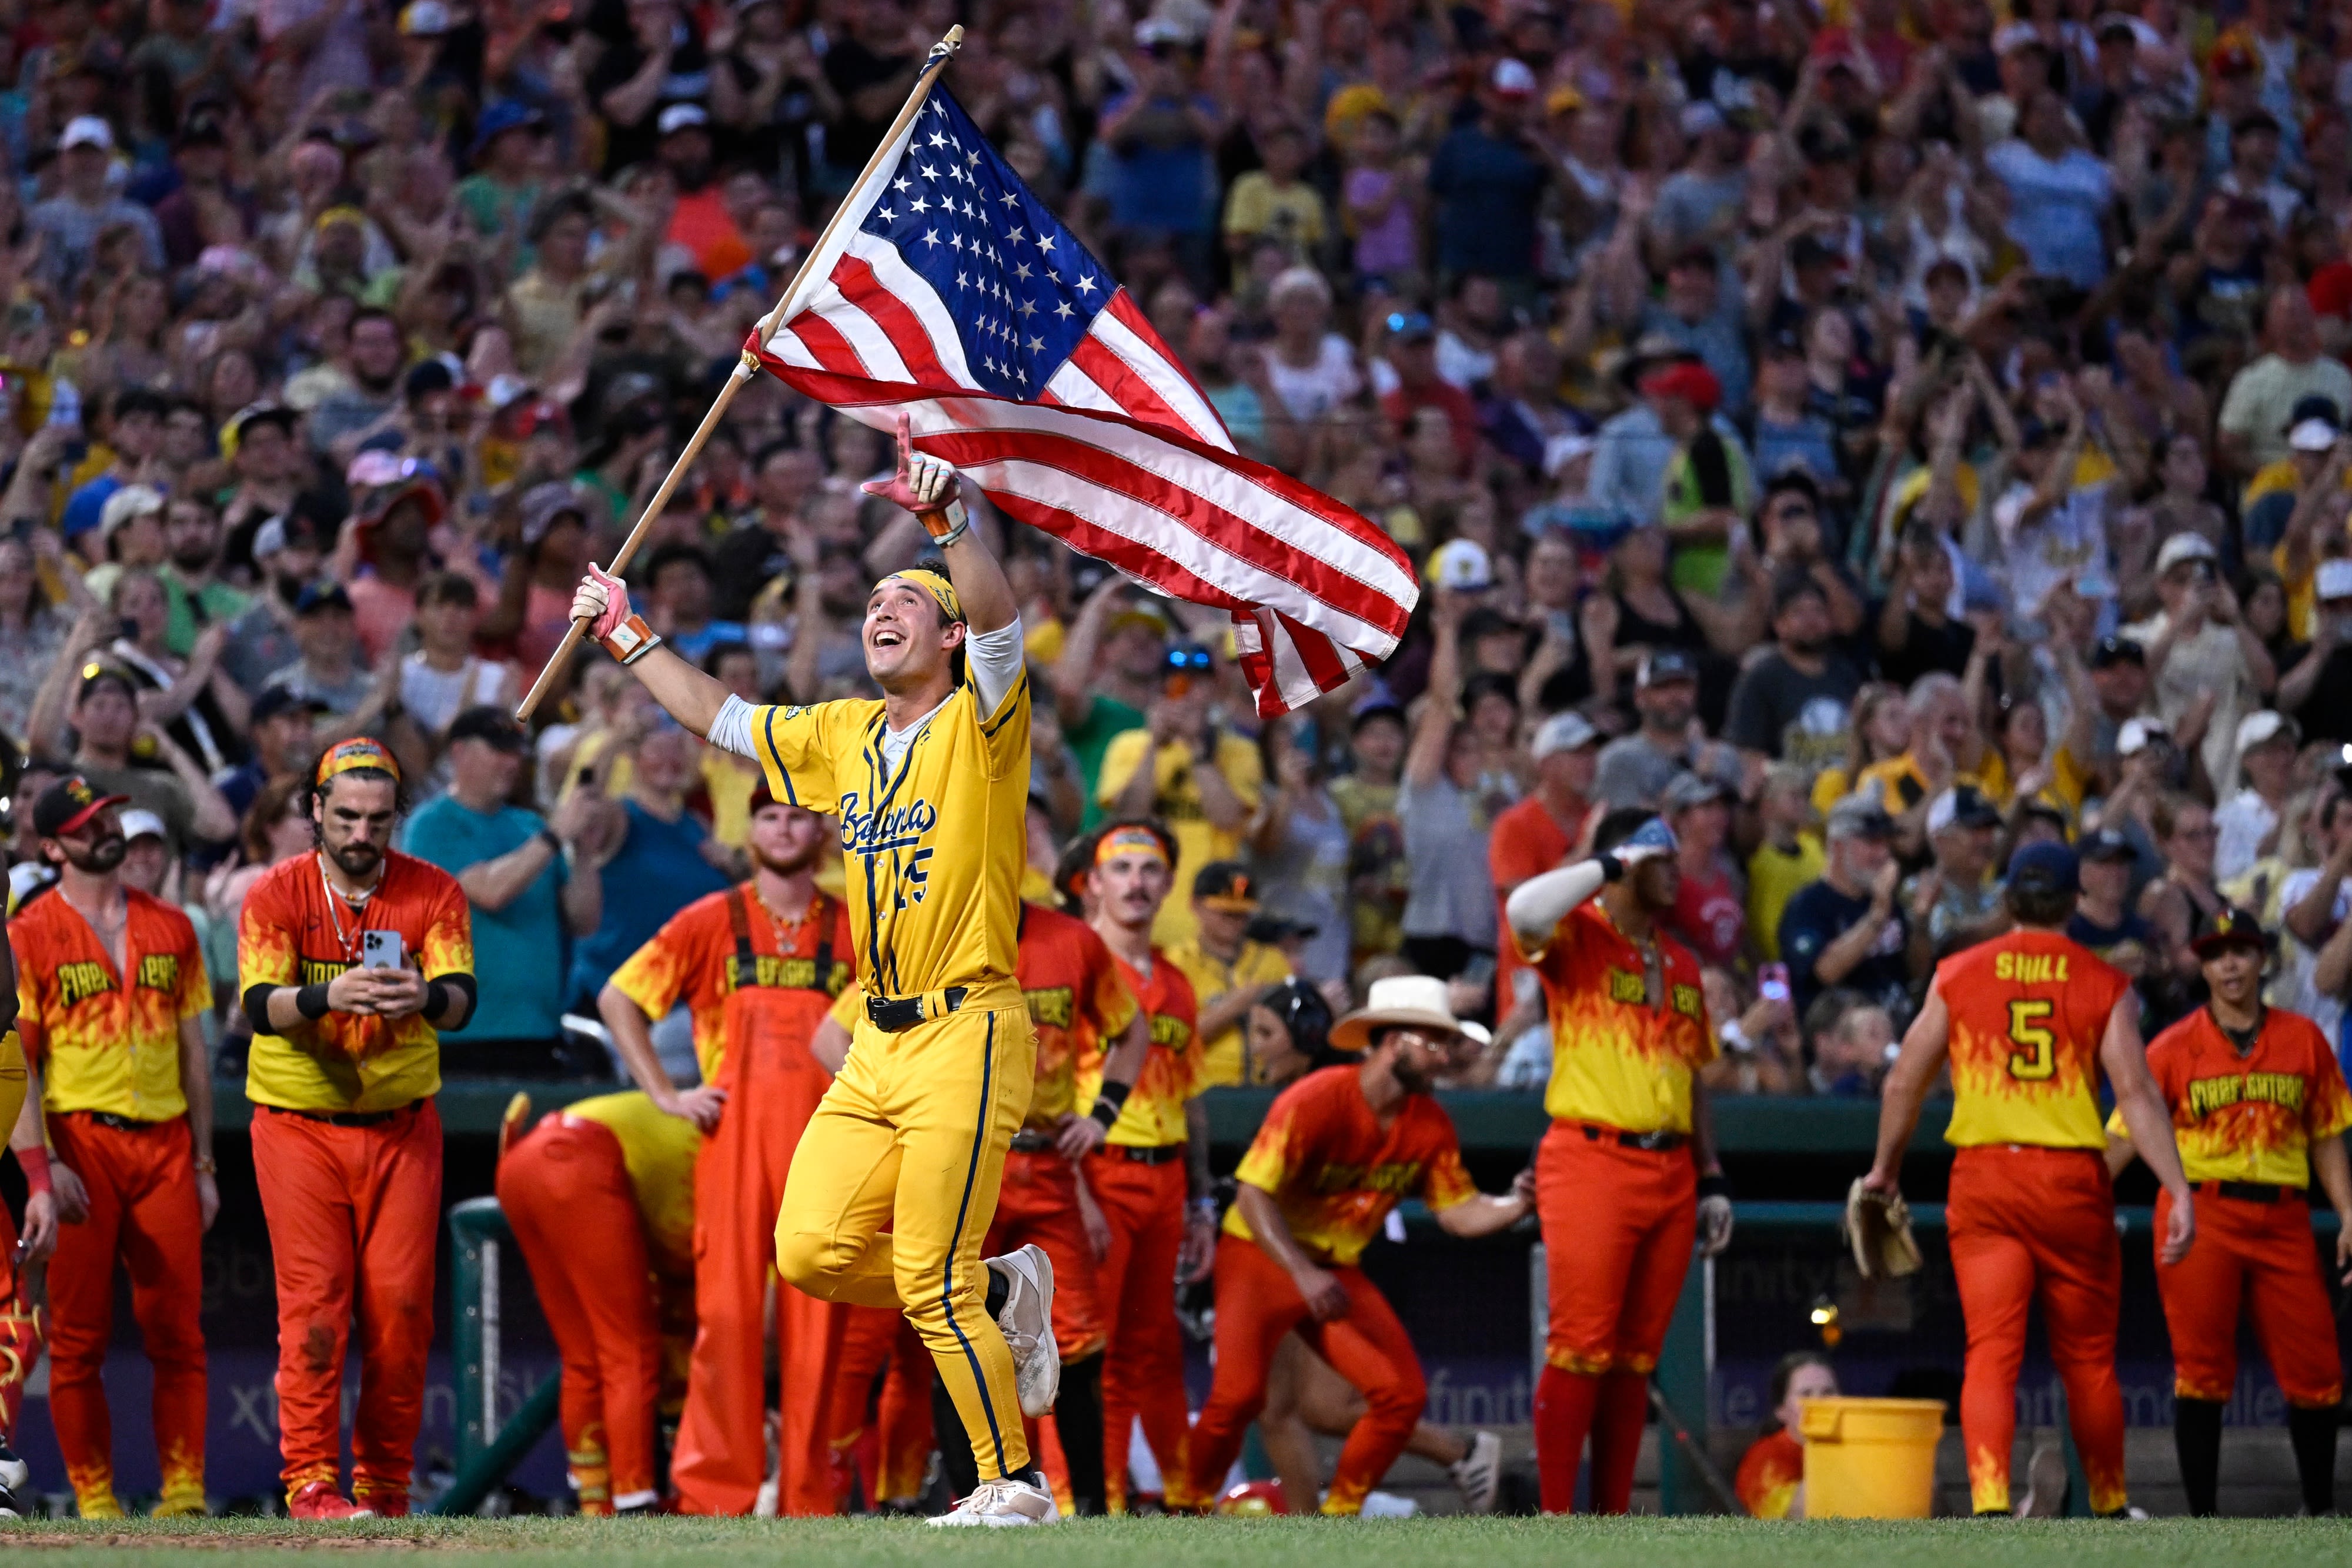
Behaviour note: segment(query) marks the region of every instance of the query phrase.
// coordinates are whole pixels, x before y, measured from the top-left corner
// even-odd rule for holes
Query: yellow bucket
[[[1832,1397],[1802,1402],[1799,1432],[1804,1442],[1805,1515],[1809,1518],[1926,1518],[1931,1515],[1934,1497],[1936,1453],[1945,1418],[1945,1406],[1939,1400]]]

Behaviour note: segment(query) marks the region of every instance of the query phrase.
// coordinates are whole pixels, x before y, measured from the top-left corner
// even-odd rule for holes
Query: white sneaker
[[[1498,1435],[1484,1430],[1474,1433],[1464,1458],[1448,1468],[1448,1473],[1464,1498],[1466,1513],[1490,1514],[1496,1505],[1499,1489],[1502,1449]]]
[[[1014,1362],[1019,1403],[1025,1416],[1041,1417],[1053,1411],[1057,1396],[1061,1367],[1051,1320],[1055,1284],[1052,1262],[1043,1249],[1032,1243],[1008,1254],[987,1260],[988,1267],[1003,1274],[1008,1285],[1006,1301],[996,1320]]]
[[[936,1527],[1009,1527],[1058,1523],[1061,1518],[1051,1493],[1019,1479],[1008,1478],[983,1481],[948,1513],[929,1519],[928,1523]]]
[[[4,1441],[0,1441],[0,1489],[20,1492],[26,1491],[29,1484],[29,1467]]]

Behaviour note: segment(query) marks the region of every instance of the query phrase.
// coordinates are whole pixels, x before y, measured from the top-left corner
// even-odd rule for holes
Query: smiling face
[[[937,601],[917,585],[887,579],[869,594],[861,637],[869,675],[887,692],[918,691],[947,676],[952,652],[961,645],[966,631],[964,623],[949,622]]]
[[[2256,1002],[2262,983],[2264,954],[2260,948],[2242,943],[2232,943],[2210,950],[2200,958],[2200,969],[2215,1000],[2233,1008],[2251,1009]]]

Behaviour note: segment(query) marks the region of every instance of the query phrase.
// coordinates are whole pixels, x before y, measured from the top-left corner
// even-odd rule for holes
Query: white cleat
[[[1006,1478],[983,1481],[949,1512],[927,1521],[933,1527],[1012,1527],[1058,1523],[1062,1520],[1051,1493],[1019,1479]]]
[[[1014,1362],[1018,1399],[1024,1415],[1034,1419],[1052,1412],[1057,1396],[1061,1366],[1051,1319],[1055,1285],[1052,1262],[1043,1249],[1032,1243],[1008,1254],[987,1260],[987,1266],[1003,1273],[1008,1285],[1005,1303],[996,1319]]]
[[[1448,1472],[1465,1500],[1465,1511],[1473,1514],[1491,1514],[1496,1504],[1500,1484],[1502,1448],[1497,1434],[1479,1430],[1473,1435],[1464,1458],[1448,1468]]]

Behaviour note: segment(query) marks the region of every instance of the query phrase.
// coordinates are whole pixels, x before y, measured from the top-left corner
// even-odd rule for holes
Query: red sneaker
[[[371,1488],[363,1490],[354,1487],[354,1502],[363,1514],[371,1512],[377,1518],[405,1518],[410,1513],[411,1499],[405,1488]]]
[[[288,1514],[291,1519],[310,1521],[338,1521],[375,1517],[372,1511],[356,1505],[337,1491],[333,1483],[326,1480],[317,1480],[306,1484],[288,1498]]]

